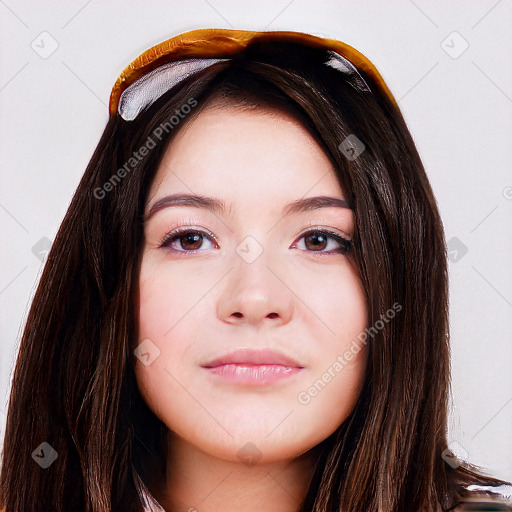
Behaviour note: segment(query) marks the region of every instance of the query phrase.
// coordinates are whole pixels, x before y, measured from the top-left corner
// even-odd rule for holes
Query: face
[[[367,308],[351,249],[354,220],[352,211],[343,204],[344,193],[336,178],[332,164],[313,137],[297,120],[283,113],[259,109],[255,111],[210,107],[186,124],[167,149],[153,183],[146,206],[145,237],[139,280],[139,345],[136,350],[135,372],[140,392],[154,414],[168,426],[172,438],[220,459],[238,462],[252,458],[253,463],[283,461],[307,452],[334,432],[353,410],[364,378],[366,354],[365,348],[353,349],[358,336],[367,326]],[[295,201],[321,196],[337,199],[327,206],[316,203],[316,208],[291,208]],[[214,199],[213,203],[176,199],[175,195],[199,195]]]

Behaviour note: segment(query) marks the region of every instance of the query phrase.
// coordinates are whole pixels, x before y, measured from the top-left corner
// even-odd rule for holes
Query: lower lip
[[[259,385],[264,385],[273,383],[294,375],[300,372],[304,368],[296,367],[291,367],[275,364],[256,364],[240,363],[238,364],[227,364],[206,368],[209,372],[218,376],[230,382],[238,384]]]

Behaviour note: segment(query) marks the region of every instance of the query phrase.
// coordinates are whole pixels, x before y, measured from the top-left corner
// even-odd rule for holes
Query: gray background
[[[118,75],[130,61],[147,48],[178,33],[196,28],[215,27],[261,30],[295,30],[342,39],[368,56],[376,65],[397,99],[420,151],[440,207],[450,251],[450,293],[453,379],[449,437],[454,452],[485,468],[490,473],[512,481],[512,259],[512,143],[512,65],[512,0],[452,1],[307,1],[237,2],[221,0],[151,2],[82,0],[65,2],[0,0],[0,166],[1,170],[0,227],[2,234],[0,284],[0,440],[4,433],[9,388],[22,328],[44,261],[44,257],[106,123],[109,93]]]

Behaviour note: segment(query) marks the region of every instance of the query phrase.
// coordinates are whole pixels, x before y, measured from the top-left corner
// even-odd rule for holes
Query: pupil
[[[201,235],[197,233],[189,232],[190,233],[186,233],[183,237],[185,240],[185,245],[194,245],[194,243],[197,245],[199,241],[199,246],[202,238],[202,236]],[[192,249],[198,248],[196,247],[192,247]]]
[[[320,245],[325,245],[326,237],[321,233],[317,233],[309,236],[307,239],[312,240],[317,240],[317,242],[320,238]],[[318,249],[318,243],[315,243],[312,245]],[[324,247],[319,247],[322,248]],[[322,240],[323,238],[323,242]]]

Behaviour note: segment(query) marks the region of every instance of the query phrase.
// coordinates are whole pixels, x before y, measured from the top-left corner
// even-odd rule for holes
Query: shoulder
[[[488,510],[499,511],[507,511],[512,512],[512,484],[498,480],[490,479],[486,481],[479,480],[471,482],[472,481],[459,482],[456,488],[452,488],[452,500],[453,506],[448,510],[453,512],[474,511],[484,511]]]
[[[507,511],[512,512],[512,483],[485,475],[482,469],[467,462],[462,462],[459,466],[449,468],[445,474],[445,492],[447,493],[444,497],[442,504],[442,510],[449,512],[475,511],[475,512],[488,510],[499,511]]]

